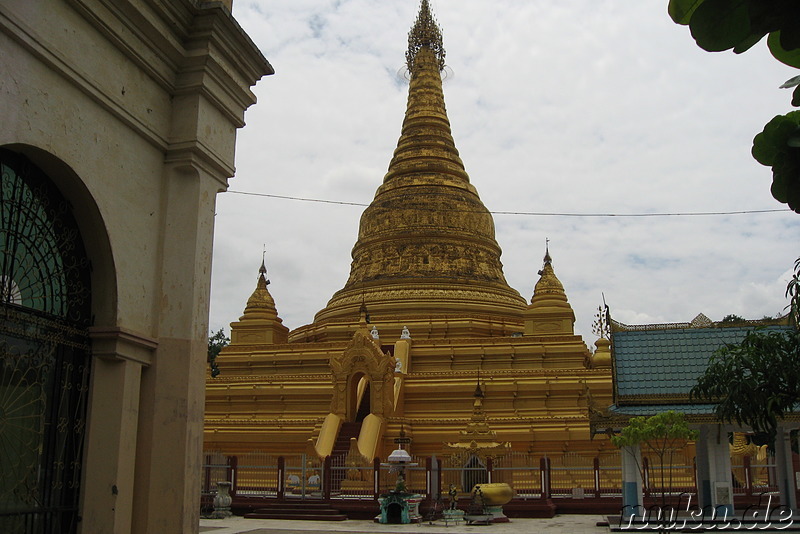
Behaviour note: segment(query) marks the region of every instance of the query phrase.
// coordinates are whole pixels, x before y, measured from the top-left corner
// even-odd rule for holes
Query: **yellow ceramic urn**
[[[509,502],[513,497],[513,489],[506,483],[485,483],[483,484],[477,484],[473,489],[473,494],[477,493],[477,489],[479,488],[485,506],[501,506]]]

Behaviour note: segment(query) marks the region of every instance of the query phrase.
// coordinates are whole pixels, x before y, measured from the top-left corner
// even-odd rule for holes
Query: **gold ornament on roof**
[[[412,76],[415,74],[414,69],[418,53],[424,48],[428,48],[433,53],[436,58],[439,72],[443,71],[445,64],[445,54],[441,29],[432,14],[430,8],[428,0],[422,0],[420,6],[419,14],[414,25],[409,33],[409,45],[406,55],[407,66]]]
[[[610,339],[611,331],[611,327],[610,310],[604,299],[603,306],[599,306],[592,325],[592,332],[599,338],[606,339]]]

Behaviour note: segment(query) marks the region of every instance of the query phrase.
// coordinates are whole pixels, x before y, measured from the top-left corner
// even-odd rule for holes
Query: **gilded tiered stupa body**
[[[441,72],[445,62],[441,34],[425,0],[409,37],[407,60],[410,82],[407,108],[399,142],[375,198],[362,216],[349,279],[310,323],[289,333],[280,321],[263,272],[240,320],[231,324],[231,343],[216,359],[221,375],[207,380],[206,447],[230,454],[258,449],[279,454],[313,450],[319,456],[329,455],[345,423],[355,424],[359,453],[368,458],[386,458],[402,428],[413,439],[412,454],[446,455],[475,424],[473,393],[479,380],[481,391],[481,424],[491,428],[487,446],[554,455],[570,452],[593,454],[610,447],[605,439],[590,440],[588,414],[590,404],[607,405],[611,403],[611,383],[607,342],[594,355],[573,329],[575,317],[547,253],[530,304],[505,282],[492,217],[470,181],[453,139],[443,97]]]

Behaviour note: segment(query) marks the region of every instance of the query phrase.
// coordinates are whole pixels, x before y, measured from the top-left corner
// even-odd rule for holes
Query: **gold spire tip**
[[[264,279],[265,281],[265,285],[269,285],[271,283],[270,282],[266,277],[267,270],[265,264],[265,250],[262,256],[262,263],[259,269],[259,279]]]
[[[552,263],[552,259],[549,253],[549,238],[546,238],[546,253],[543,260],[545,265]]]
[[[413,75],[415,62],[417,55],[421,49],[426,48],[432,51],[437,60],[438,68],[440,72],[444,69],[445,63],[445,51],[443,46],[443,42],[441,29],[432,14],[430,8],[428,0],[421,0],[419,12],[415,23],[409,33],[409,45],[406,55],[407,65],[410,73]]]

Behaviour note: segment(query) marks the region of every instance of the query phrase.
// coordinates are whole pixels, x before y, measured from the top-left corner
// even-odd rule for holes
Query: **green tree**
[[[691,391],[691,397],[716,403],[715,414],[721,420],[751,427],[756,432],[764,433],[768,444],[773,448],[777,432],[778,421],[792,411],[800,398],[800,334],[797,330],[785,331],[767,331],[756,329],[745,336],[741,343],[722,347],[712,355],[708,367]]]
[[[211,376],[215,377],[219,375],[220,371],[216,363],[216,359],[222,349],[230,343],[230,339],[225,335],[223,327],[216,332],[211,334],[208,339],[208,353],[207,360],[211,369]]]
[[[690,392],[690,397],[716,403],[715,413],[718,419],[751,427],[755,432],[763,434],[768,445],[774,447],[779,420],[783,419],[787,413],[794,411],[800,397],[800,331],[798,327],[800,319],[800,258],[795,262],[793,275],[787,286],[786,295],[789,299],[788,311],[790,323],[794,325],[794,329],[781,331],[758,329],[749,332],[740,343],[721,347],[711,356],[707,369]]]
[[[745,320],[744,318],[738,315],[734,314],[729,314],[722,318],[721,323],[735,323],[744,322]]]
[[[674,454],[684,448],[689,440],[697,439],[698,431],[689,429],[684,414],[670,410],[646,418],[642,416],[632,418],[619,434],[611,438],[612,444],[619,448],[637,446],[641,447],[643,453],[648,451],[652,453],[658,458],[661,474],[661,486],[662,508],[666,506],[666,496],[672,487],[673,461]],[[636,463],[643,481],[642,466]],[[669,473],[669,480],[665,480],[665,470]]]
[[[795,0],[669,0],[668,11],[674,22],[689,26],[692,36],[700,47],[708,51],[719,51],[732,50],[737,54],[746,51],[766,36],[768,48],[776,59],[795,68],[800,68],[800,3]],[[774,117],[754,139],[752,153],[758,162],[773,169],[773,180],[771,191],[774,198],[800,214],[800,111]],[[795,76],[780,87],[785,88],[795,87],[791,103],[795,107],[800,106],[800,76]]]

